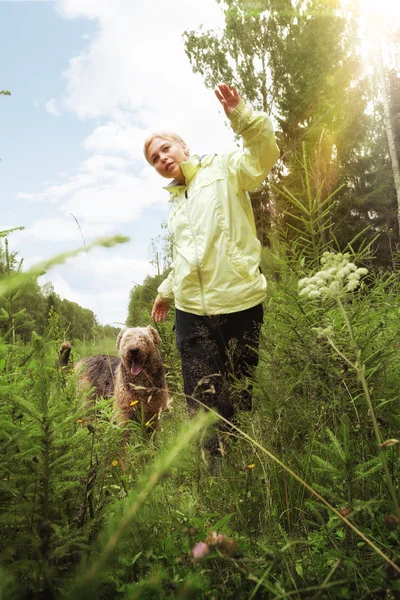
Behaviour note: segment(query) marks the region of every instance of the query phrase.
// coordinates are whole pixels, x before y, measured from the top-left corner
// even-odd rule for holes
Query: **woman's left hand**
[[[225,114],[229,117],[230,115],[235,109],[240,102],[241,98],[236,89],[234,85],[230,87],[224,83],[220,83],[215,91],[216,96],[224,108]]]
[[[158,295],[153,306],[151,316],[154,320],[155,322],[159,322],[163,320],[167,317],[167,315],[169,308],[169,302],[162,300]]]

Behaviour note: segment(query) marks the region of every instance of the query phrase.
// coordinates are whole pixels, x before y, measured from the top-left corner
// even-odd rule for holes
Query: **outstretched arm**
[[[215,94],[224,109],[225,113],[230,120],[233,130],[243,138],[244,150],[232,152],[228,159],[229,168],[236,182],[237,188],[248,191],[260,185],[279,157],[279,151],[276,144],[272,123],[266,113],[254,111],[251,106],[243,101],[235,87],[221,83],[215,90]]]

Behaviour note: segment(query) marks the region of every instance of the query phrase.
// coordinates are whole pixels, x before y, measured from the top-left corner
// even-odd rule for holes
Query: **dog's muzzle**
[[[139,364],[139,360],[140,356],[138,348],[131,348],[129,351],[129,356],[131,363],[130,370],[131,374],[135,376],[139,375],[142,370],[142,366]]]

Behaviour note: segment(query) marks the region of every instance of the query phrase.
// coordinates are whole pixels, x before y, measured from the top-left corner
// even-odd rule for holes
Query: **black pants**
[[[184,389],[190,411],[200,408],[195,397],[207,406],[215,409],[228,420],[232,420],[237,410],[252,410],[251,389],[237,393],[232,386],[233,382],[251,374],[258,363],[258,347],[260,330],[263,318],[263,309],[261,304],[246,310],[225,315],[199,316],[176,309],[176,337],[177,345],[181,358]]]

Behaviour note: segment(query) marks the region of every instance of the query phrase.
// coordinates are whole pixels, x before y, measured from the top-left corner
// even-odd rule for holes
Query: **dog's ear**
[[[157,345],[158,345],[161,343],[161,339],[157,330],[151,326],[148,326],[148,328],[153,338],[154,343]]]
[[[122,329],[118,335],[116,345],[117,351],[119,351],[120,347],[120,345],[122,338],[123,335],[126,330],[127,329]]]

